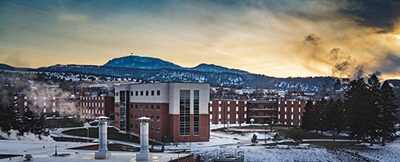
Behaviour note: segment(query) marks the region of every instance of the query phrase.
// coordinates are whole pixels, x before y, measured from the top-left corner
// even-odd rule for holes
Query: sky
[[[104,65],[108,60],[133,54],[134,55],[159,58],[184,67],[194,67],[201,63],[213,64],[247,71],[253,73],[279,77],[329,76],[352,78],[377,74],[384,79],[400,79],[400,2],[395,0],[332,0],[328,1],[318,0],[164,0],[0,0],[0,63],[18,67],[39,67],[63,64]]]

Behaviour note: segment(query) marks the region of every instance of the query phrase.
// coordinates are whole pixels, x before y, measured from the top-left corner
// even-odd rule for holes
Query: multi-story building
[[[267,124],[299,126],[301,125],[301,117],[303,114],[306,101],[300,100],[271,99],[271,100],[252,101],[222,100],[214,100],[209,102],[210,116],[210,124],[234,124],[251,123],[250,119],[254,119],[253,123],[262,124]]]
[[[78,98],[74,97],[66,97],[44,96],[35,96],[31,97],[23,95],[18,95],[20,96],[14,96],[15,100],[15,111],[16,111],[21,115],[19,116],[24,116],[24,112],[26,109],[30,109],[32,111],[37,114],[43,114],[47,117],[64,117],[69,116],[76,117],[80,116],[79,110],[77,104],[78,106]]]
[[[208,141],[210,136],[209,131],[209,114],[208,110],[209,92],[209,84],[183,83],[156,83],[154,84],[124,84],[115,86],[115,124],[121,131],[125,131],[130,133],[139,134],[140,132],[139,128],[140,122],[138,118],[145,116],[150,118],[149,125],[150,129],[149,134],[149,138],[159,141],[188,142],[195,141]]]
[[[80,100],[79,104],[81,112],[81,118],[91,119],[95,119],[97,117],[102,116],[106,116],[111,118],[109,119],[113,119],[114,109],[114,97],[112,96],[106,96],[88,97],[80,96]]]

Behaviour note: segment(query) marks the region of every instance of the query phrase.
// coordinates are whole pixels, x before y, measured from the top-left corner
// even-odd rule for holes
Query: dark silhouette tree
[[[335,100],[331,99],[328,103],[328,104],[325,116],[324,123],[326,129],[334,131],[333,136],[334,137],[339,133],[345,128],[344,123],[345,125],[345,114],[343,110],[343,104],[341,100]]]
[[[19,130],[21,123],[19,119],[18,121],[18,115],[19,117],[18,111],[15,107],[15,101],[13,90],[10,84],[4,84],[0,89],[1,96],[0,99],[0,125],[1,131],[9,133],[10,130]]]
[[[394,141],[395,139],[395,135],[396,129],[395,131],[394,125],[396,121],[396,117],[395,116],[397,107],[395,104],[396,97],[392,89],[387,81],[385,81],[382,85],[380,92],[378,103],[378,107],[379,113],[377,122],[379,127],[379,135],[381,138],[381,142],[384,147],[386,141]]]
[[[346,92],[344,96],[344,106],[346,113],[347,119],[346,119],[349,133],[350,132],[349,136],[358,140],[364,140],[368,137],[370,138],[374,138],[375,133],[373,133],[376,125],[374,123],[376,120],[374,112],[374,105],[370,91],[368,88],[368,86],[363,78],[359,78],[359,79],[351,81]]]
[[[307,101],[306,105],[305,106],[305,112],[303,114],[301,128],[306,130],[310,130],[317,129],[317,124],[318,120],[317,115],[315,111],[315,106],[313,105],[313,101]]]

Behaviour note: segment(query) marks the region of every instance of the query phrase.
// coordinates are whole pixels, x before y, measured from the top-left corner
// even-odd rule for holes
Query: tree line
[[[337,99],[322,99],[316,102],[310,101],[306,102],[305,111],[302,120],[302,129],[309,130],[326,131],[334,131],[333,136],[345,131],[349,133],[349,138],[364,141],[368,141],[371,145],[375,142],[380,142],[383,146],[387,142],[395,141],[395,133],[396,113],[397,107],[395,103],[396,97],[391,87],[387,81],[380,83],[376,75],[372,75],[369,79],[359,78],[351,81],[345,90],[344,97]]]
[[[45,126],[45,114],[35,111],[35,107],[32,102],[28,102],[24,108],[22,115],[19,111],[15,105],[16,101],[15,96],[16,96],[15,91],[16,91],[15,87],[10,84],[3,84],[0,90],[0,95],[3,97],[0,97],[0,131],[4,132],[10,136],[10,130],[17,131],[17,136],[22,136],[26,134],[32,133],[38,136],[40,140],[42,135],[48,135],[48,132]],[[9,138],[7,137],[1,137],[4,138]]]

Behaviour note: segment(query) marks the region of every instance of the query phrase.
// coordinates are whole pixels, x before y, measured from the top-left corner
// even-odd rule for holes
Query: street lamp
[[[253,124],[254,120],[252,117],[250,120],[252,128],[253,130],[254,128]]]
[[[86,127],[87,131],[87,142],[89,142],[89,127]]]

